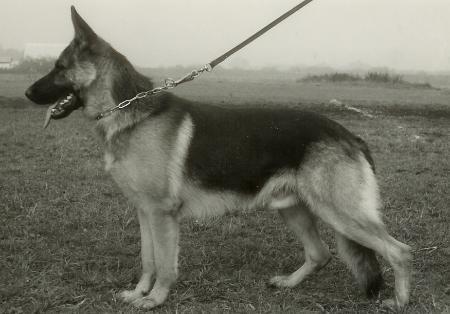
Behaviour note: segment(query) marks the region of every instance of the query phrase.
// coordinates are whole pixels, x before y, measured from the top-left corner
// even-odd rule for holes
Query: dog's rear
[[[378,189],[369,153],[361,150],[355,159],[347,157],[338,145],[328,144],[318,148],[316,153],[312,154],[300,171],[298,184],[302,198],[306,200],[312,213],[319,217],[332,226],[336,233],[338,248],[341,257],[347,264],[368,297],[376,297],[383,282],[378,262],[375,255],[375,251],[385,258],[393,267],[396,278],[396,301],[391,300],[387,303],[407,304],[409,295],[409,247],[397,241],[388,235],[378,212],[380,206]]]
[[[409,295],[409,247],[388,235],[378,212],[380,206],[378,189],[374,173],[375,167],[366,144],[337,123],[315,114],[285,109],[228,109],[190,103],[168,93],[151,99],[144,99],[99,121],[97,125],[104,142],[106,167],[124,193],[137,206],[141,235],[142,277],[134,289],[120,294],[124,300],[140,307],[151,308],[163,303],[177,277],[179,218],[183,215],[205,216],[223,213],[232,209],[263,207],[278,211],[286,223],[303,242],[305,253],[305,264],[290,275],[272,277],[271,284],[282,287],[294,287],[310,274],[325,266],[331,258],[328,248],[321,240],[316,225],[316,217],[321,218],[336,231],[339,252],[368,296],[376,296],[382,284],[380,268],[374,253],[380,254],[392,265],[395,277],[395,300],[388,300],[388,305],[406,305]],[[65,117],[78,108],[82,108],[87,117],[94,118],[120,101],[132,97],[138,92],[153,87],[152,82],[136,72],[127,60],[93,32],[84,20],[72,9],[72,17],[75,29],[75,38],[59,59],[54,70],[29,88],[26,96],[38,103],[58,102],[52,112],[54,119]]]
[[[376,297],[383,283],[380,267],[376,257],[375,252],[380,254],[392,265],[396,280],[396,300],[386,300],[385,304],[391,306],[395,304],[402,306],[408,302],[409,294],[409,264],[410,258],[409,247],[391,237],[387,232],[378,211],[380,206],[378,189],[374,173],[373,163],[366,145],[359,138],[354,138],[353,143],[329,140],[312,145],[306,158],[296,172],[289,173],[268,182],[263,190],[264,198],[269,200],[269,206],[278,210],[285,221],[303,242],[305,251],[305,264],[289,276],[277,276],[271,279],[272,284],[282,287],[293,287],[302,281],[305,277],[326,265],[330,257],[327,246],[321,241],[314,221],[318,216],[335,230],[339,253],[354,275],[357,281],[368,297]],[[298,198],[290,196],[295,192]]]

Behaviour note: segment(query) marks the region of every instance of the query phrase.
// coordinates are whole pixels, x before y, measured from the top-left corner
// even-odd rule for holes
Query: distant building
[[[65,47],[67,45],[61,44],[36,43],[28,43],[26,44],[25,45],[24,54],[24,58],[36,59],[43,58],[57,58]]]
[[[16,65],[12,57],[0,57],[0,69],[10,69]]]

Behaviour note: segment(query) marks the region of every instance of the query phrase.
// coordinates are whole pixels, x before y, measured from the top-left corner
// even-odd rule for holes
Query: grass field
[[[46,108],[30,105],[20,97],[33,76],[0,75],[0,204],[0,313],[68,312],[89,313],[141,312],[118,300],[114,294],[137,281],[140,271],[138,223],[133,209],[103,170],[102,153],[95,135],[93,123],[85,120],[78,111],[65,120],[55,122],[45,131],[41,128]],[[377,173],[384,202],[383,211],[388,228],[395,237],[413,247],[413,280],[411,302],[404,313],[442,313],[450,311],[450,91],[446,89],[398,89],[381,86],[338,84],[299,84],[292,80],[234,80],[211,75],[180,87],[177,93],[195,100],[234,104],[275,104],[303,107],[319,111],[338,121],[368,142],[377,165]],[[349,272],[337,257],[325,268],[292,290],[274,289],[266,285],[272,275],[294,271],[303,262],[303,252],[300,244],[273,213],[259,210],[241,215],[231,215],[202,222],[187,220],[183,223],[180,262],[180,277],[166,304],[154,311],[160,313],[294,313],[317,312],[370,313],[385,312],[376,301],[367,301],[358,290]],[[376,116],[371,119],[329,105],[329,99],[337,99],[354,106],[361,106]],[[383,262],[383,270],[387,285],[380,298],[392,296],[393,271]],[[328,227],[321,225],[321,233],[335,255],[333,234]]]

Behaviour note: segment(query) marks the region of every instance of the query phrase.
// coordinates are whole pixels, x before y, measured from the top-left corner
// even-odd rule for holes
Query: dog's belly
[[[249,209],[252,204],[252,197],[247,196],[228,191],[211,191],[203,189],[201,187],[194,184],[185,184],[182,189],[180,195],[180,200],[182,201],[181,214],[183,217],[205,218],[213,216],[220,216],[228,212],[239,210]]]
[[[182,203],[181,211],[183,216],[199,218],[204,218],[212,216],[219,216],[228,212],[252,210],[256,208],[262,208],[271,210],[275,210],[295,206],[300,201],[295,186],[295,176],[291,173],[284,173],[272,177],[266,182],[260,192],[255,194],[239,193],[232,191],[219,191],[211,189],[205,189],[200,185],[189,182],[185,182],[179,196]]]

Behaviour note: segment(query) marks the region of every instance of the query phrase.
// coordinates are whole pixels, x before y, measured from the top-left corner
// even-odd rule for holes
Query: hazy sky
[[[269,22],[300,2],[295,0],[71,0],[1,0],[0,13],[0,44],[6,48],[23,48],[25,43],[68,43],[73,34],[70,18],[70,5],[74,4],[81,15],[85,18],[95,31],[136,64],[143,66],[160,66],[202,64],[210,61],[244,39]],[[450,0],[316,0],[227,61],[228,65],[247,64],[253,66],[325,65],[343,67],[360,63],[372,66],[385,66],[397,69],[425,70],[432,71],[450,70]]]

